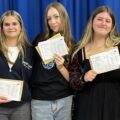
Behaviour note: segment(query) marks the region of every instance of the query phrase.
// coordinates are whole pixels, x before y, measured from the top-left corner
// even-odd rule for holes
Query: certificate
[[[54,58],[53,59],[54,54],[58,54],[62,56],[66,55],[67,53],[68,55],[68,48],[66,44],[65,43],[64,38],[65,37],[61,36],[57,38],[52,38],[52,39],[41,42],[38,43],[38,51],[40,51],[40,56],[41,56],[43,61],[44,61],[45,64],[47,62],[45,61],[50,61],[51,62]]]
[[[92,69],[98,73],[98,74],[110,71],[117,69],[119,69],[120,67],[120,55],[118,49],[118,47],[115,47],[111,49],[100,53],[95,54],[90,56],[90,62]]]
[[[59,33],[55,35],[48,39],[49,40],[61,37],[61,34]],[[37,51],[41,58],[42,58],[41,53],[38,46],[35,47]],[[49,60],[45,60],[44,63],[46,64],[50,63],[53,59],[47,59]]]
[[[22,92],[23,86],[23,81],[19,80],[6,79],[0,78],[0,95],[1,97],[5,97],[6,99],[16,101],[20,101],[21,99]]]

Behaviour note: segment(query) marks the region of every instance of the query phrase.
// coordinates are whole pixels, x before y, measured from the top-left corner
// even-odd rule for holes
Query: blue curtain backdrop
[[[57,1],[63,4],[67,10],[70,18],[71,26],[72,31],[74,39],[78,42],[82,34],[90,16],[94,9],[99,6],[104,5],[110,6],[114,12],[116,17],[116,19],[118,26],[119,32],[120,30],[120,1],[118,0],[0,0],[0,15],[1,15],[7,10],[15,10],[20,13],[23,19],[26,29],[28,36],[30,41],[32,41],[38,33],[42,33],[44,29],[44,15],[45,9],[48,4],[52,2]]]

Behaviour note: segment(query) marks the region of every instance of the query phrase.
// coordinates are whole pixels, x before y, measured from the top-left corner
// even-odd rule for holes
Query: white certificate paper
[[[19,80],[15,80],[7,79],[0,78],[0,96],[3,97],[7,98],[8,100],[19,101],[21,100],[22,91],[23,87],[23,81]]]
[[[111,49],[110,50],[99,53],[94,55],[90,56],[90,62],[92,69],[98,73],[98,74],[110,71],[117,69],[119,69],[120,67],[120,55],[118,49],[118,47],[115,47]]]
[[[43,60],[44,61],[52,59],[53,61],[53,58],[54,54],[58,54],[62,56],[63,56],[67,54],[68,54],[68,49],[66,44],[65,43],[64,38],[62,35],[61,37],[55,38],[41,42],[38,43],[38,47],[40,51],[41,55],[41,56]]]

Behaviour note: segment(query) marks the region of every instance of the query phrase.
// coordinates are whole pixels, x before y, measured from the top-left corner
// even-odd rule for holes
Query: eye
[[[106,21],[107,23],[111,23],[111,20],[107,19]]]
[[[100,18],[97,18],[98,21],[102,21],[104,19]]]
[[[55,16],[57,18],[60,16]]]
[[[13,22],[12,25],[15,26],[19,23]]]
[[[9,23],[5,23],[4,22],[3,26],[7,27],[11,25]]]
[[[57,19],[60,17],[57,15],[53,16]]]
[[[47,18],[47,21],[50,21],[51,19],[52,18]]]

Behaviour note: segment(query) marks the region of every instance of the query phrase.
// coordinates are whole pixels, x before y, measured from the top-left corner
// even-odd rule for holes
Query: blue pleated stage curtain
[[[118,26],[119,32],[120,30],[120,9],[120,1],[118,0],[23,0],[0,0],[0,15],[7,10],[15,10],[20,13],[23,19],[26,29],[28,36],[30,41],[32,41],[38,33],[42,33],[44,29],[44,15],[45,9],[48,4],[52,2],[57,1],[63,4],[67,10],[70,18],[71,27],[73,35],[76,41],[80,41],[79,40],[84,30],[90,16],[95,8],[99,6],[104,5],[110,6],[113,10],[115,14]]]

